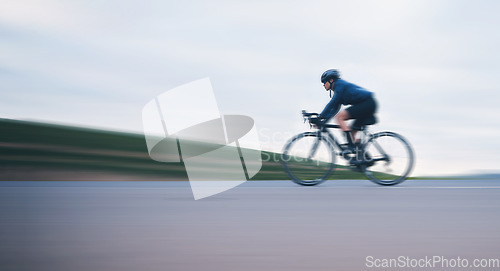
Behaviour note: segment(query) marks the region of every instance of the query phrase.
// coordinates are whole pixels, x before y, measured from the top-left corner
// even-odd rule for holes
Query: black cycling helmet
[[[334,79],[334,81],[340,78],[340,73],[339,71],[334,69],[331,69],[324,72],[321,77],[321,82],[324,84],[331,79]]]

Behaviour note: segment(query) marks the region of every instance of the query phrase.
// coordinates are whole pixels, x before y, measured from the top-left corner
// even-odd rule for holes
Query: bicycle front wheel
[[[370,161],[365,165],[363,165],[364,172],[368,179],[380,185],[394,185],[403,182],[409,175],[413,167],[414,161],[414,154],[412,148],[405,138],[395,133],[389,132],[381,132],[373,135],[369,141],[364,145],[364,152],[365,160]]]
[[[284,148],[282,156],[282,164],[285,171],[290,178],[297,184],[308,186],[316,185],[325,181],[334,170],[335,166],[335,155],[333,145],[326,137],[322,137],[320,133],[316,132],[305,132],[294,137],[288,141]]]

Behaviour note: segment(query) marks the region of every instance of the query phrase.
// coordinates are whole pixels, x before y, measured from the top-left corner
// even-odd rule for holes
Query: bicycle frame
[[[334,154],[341,156],[346,149],[343,144],[339,143],[335,137],[328,129],[339,129],[340,127],[339,125],[331,124],[325,124],[317,131],[318,139],[311,149],[311,153],[308,156],[309,159],[314,156],[315,153],[320,140],[326,133],[327,140],[333,143],[334,146],[340,151]],[[390,164],[390,159],[386,152],[379,146],[377,142],[374,142],[374,145],[381,154],[383,154],[383,158],[371,159],[369,161],[386,161]],[[362,142],[362,146],[371,139],[373,138],[373,135],[367,131],[366,127],[360,132],[363,132]]]
[[[317,131],[319,139],[320,138],[324,136],[322,135],[325,134],[327,135],[327,139],[331,141],[334,145],[335,147],[341,151],[345,150],[345,147],[343,147],[343,144],[339,143],[335,137],[328,129],[340,129],[340,127],[339,125],[331,124],[325,124]],[[365,129],[363,130],[362,130],[364,134],[364,137],[365,139],[368,134]],[[364,140],[362,141],[367,141],[365,140]]]

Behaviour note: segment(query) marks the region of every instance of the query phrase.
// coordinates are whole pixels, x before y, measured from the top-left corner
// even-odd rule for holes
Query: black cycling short
[[[373,124],[376,122],[374,115],[377,108],[377,104],[372,95],[370,98],[358,104],[353,105],[346,109],[351,119],[355,119],[354,123],[352,124],[352,128],[358,130],[362,128],[363,126]]]

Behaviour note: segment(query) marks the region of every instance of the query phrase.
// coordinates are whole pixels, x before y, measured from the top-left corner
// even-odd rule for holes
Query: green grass
[[[14,120],[0,119],[0,167],[1,173],[0,180],[37,180],[41,178],[36,174],[41,171],[88,172],[144,176],[165,176],[188,180],[183,163],[160,163],[152,160],[148,154],[143,135],[105,131],[99,130]],[[67,179],[71,180],[73,176],[69,175]]]

